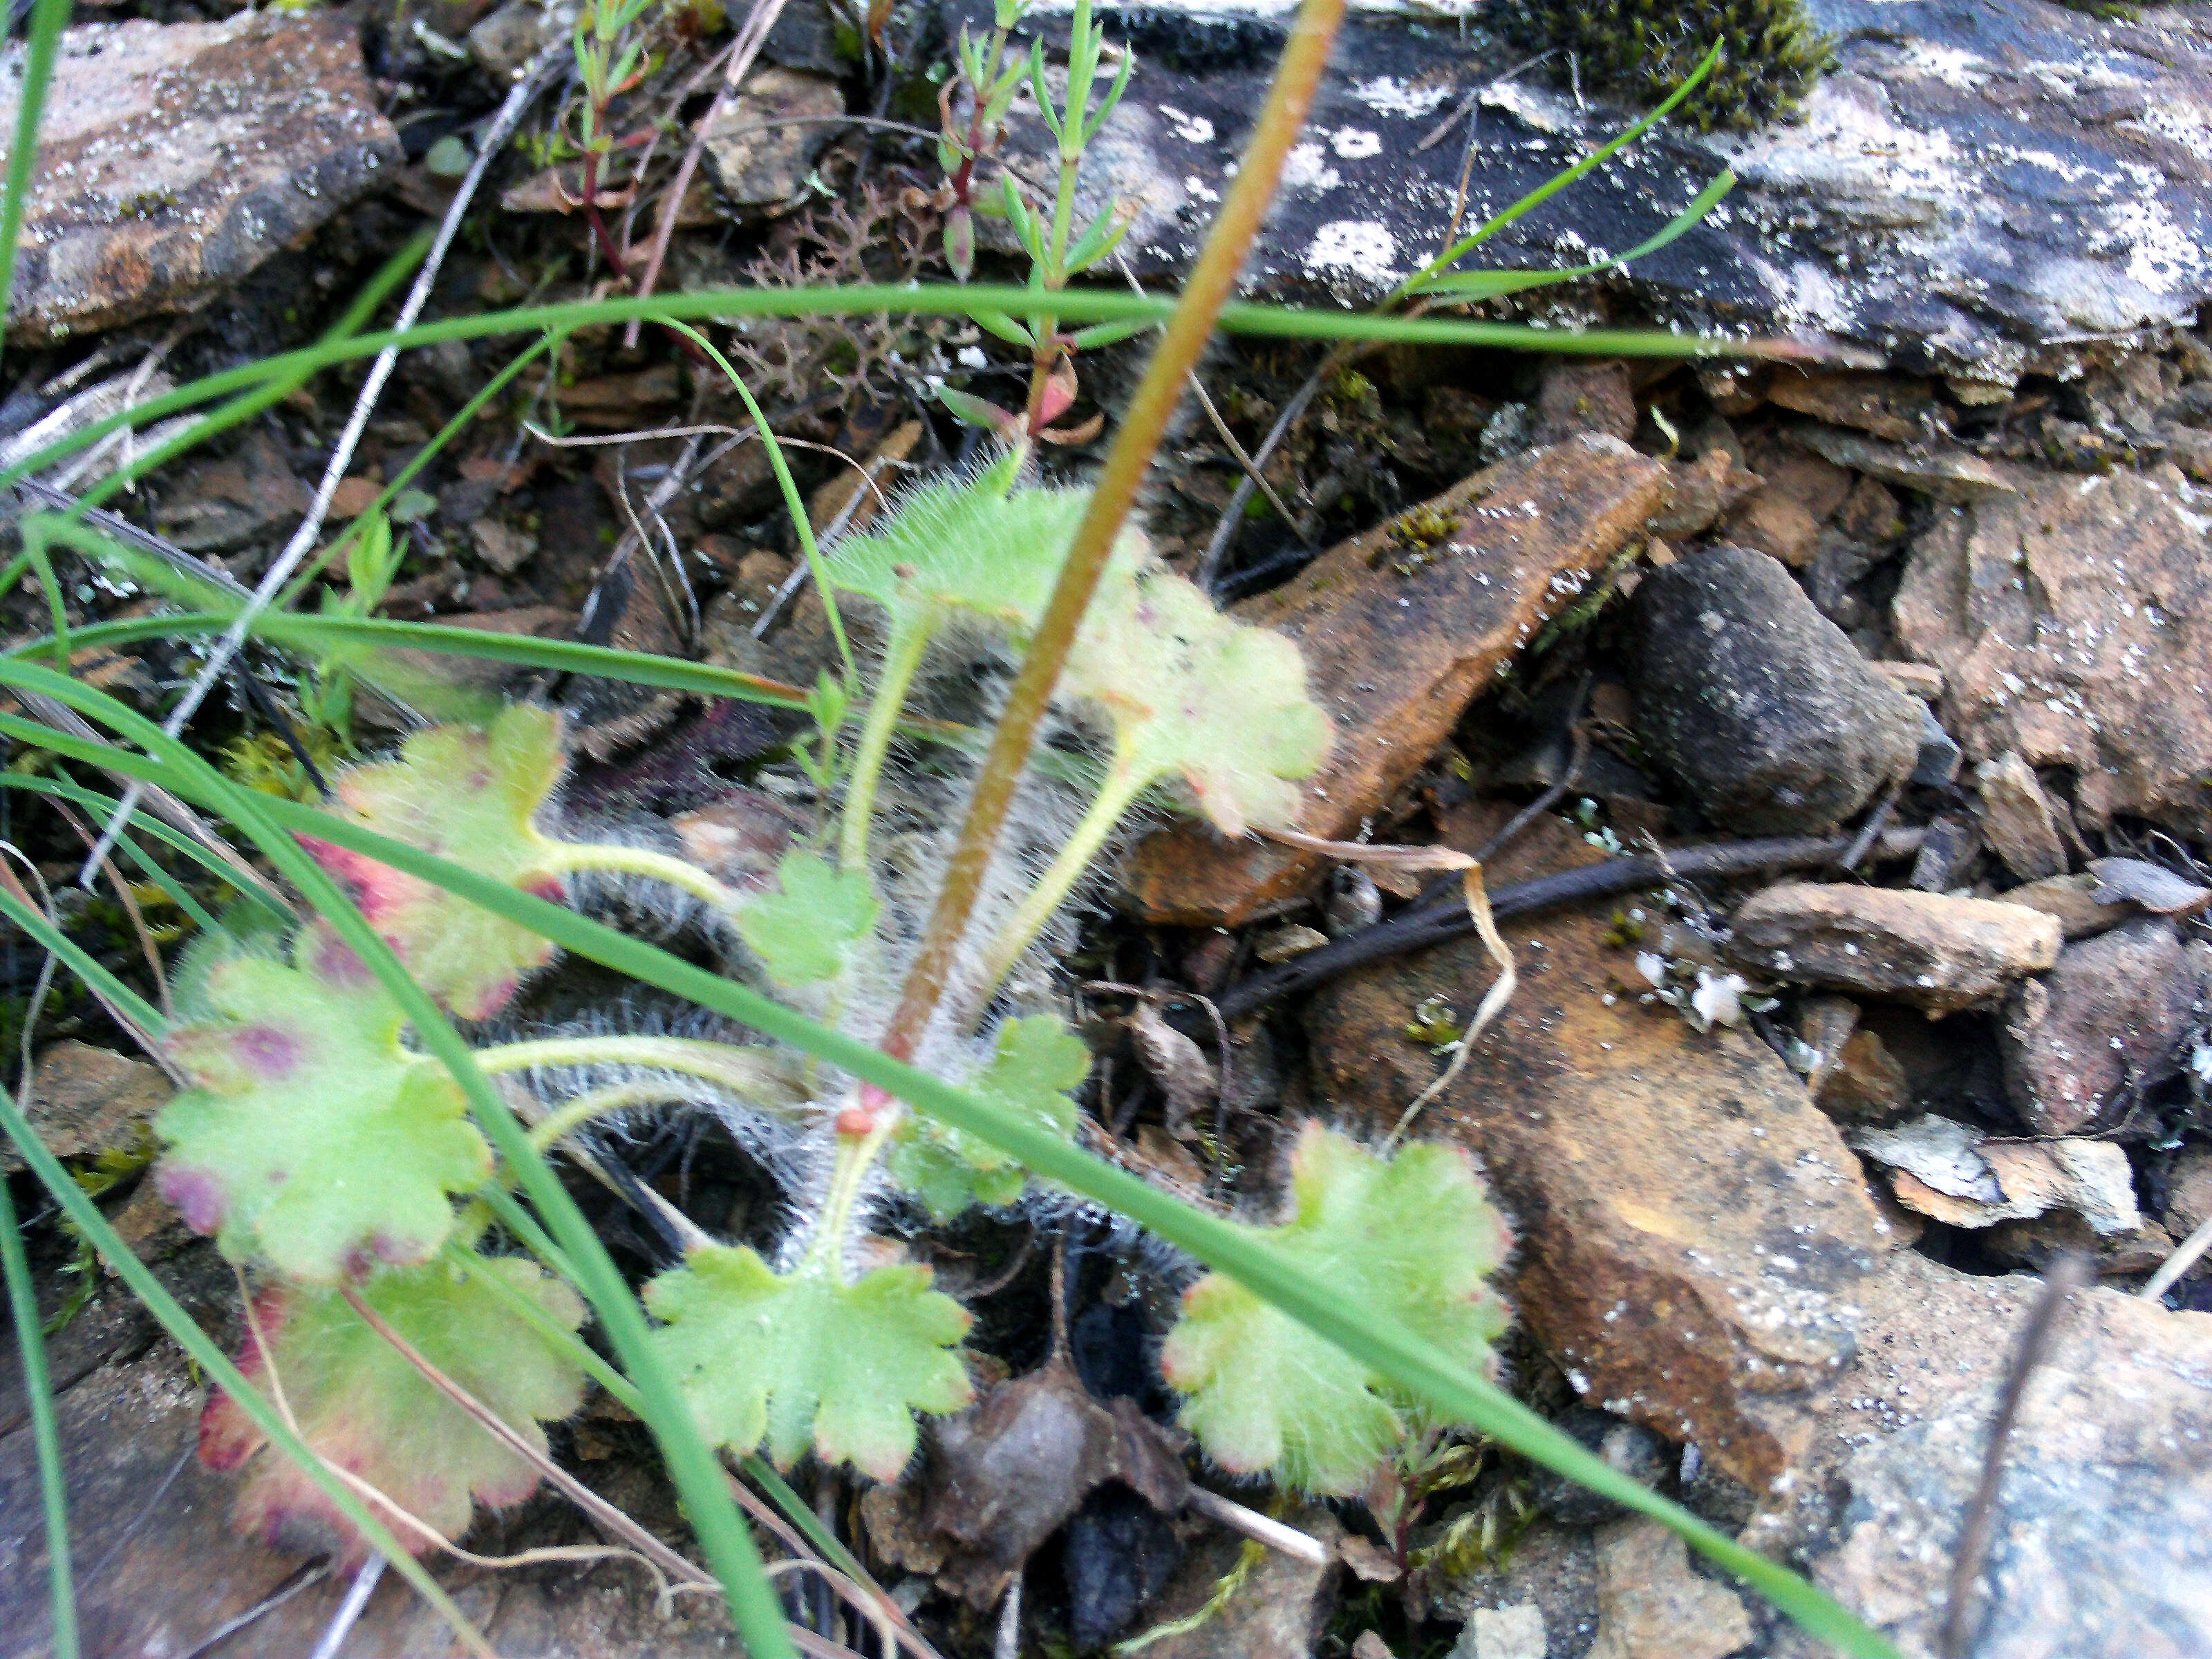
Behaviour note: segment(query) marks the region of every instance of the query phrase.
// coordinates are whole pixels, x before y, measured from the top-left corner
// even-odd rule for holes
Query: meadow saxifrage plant
[[[235,951],[194,978],[195,1018],[168,1045],[193,1085],[161,1115],[160,1182],[189,1221],[263,1280],[251,1371],[283,1386],[311,1444],[380,1486],[434,1531],[457,1536],[476,1501],[505,1503],[531,1489],[530,1469],[454,1409],[346,1304],[357,1292],[422,1355],[526,1425],[566,1413],[575,1378],[545,1332],[447,1259],[485,1245],[489,1217],[470,1194],[502,1177],[445,1068],[412,1047],[397,1006],[323,925],[312,924],[282,952]],[[712,1443],[789,1464],[805,1452],[890,1480],[915,1452],[917,1415],[957,1411],[972,1395],[960,1347],[970,1318],[919,1263],[879,1264],[862,1240],[902,1213],[939,1222],[1022,1200],[1028,1174],[998,1149],[774,1045],[600,1024],[534,1032],[513,1025],[520,988],[555,956],[544,939],[373,858],[310,836],[306,843],[427,990],[478,1032],[476,1063],[505,1087],[544,1146],[675,1104],[719,1112],[784,1186],[789,1224],[773,1249],[704,1243],[645,1287],[657,1348]],[[965,752],[902,737],[944,685],[974,690],[975,665],[1011,659],[1036,624],[1085,495],[1028,483],[1017,452],[965,476],[916,488],[880,526],[824,551],[832,597],[874,623],[881,655],[857,722],[837,719],[812,742],[817,824],[762,886],[738,892],[629,826],[580,823],[562,812],[563,735],[557,714],[520,703],[483,728],[435,727],[338,778],[334,810],[363,827],[541,898],[588,903],[587,875],[667,891],[707,928],[732,972],[871,1042],[915,945],[913,918],[951,832],[884,834],[884,819],[959,793]],[[1062,683],[1063,757],[1088,746],[1097,761],[1030,780],[1039,822],[974,918],[975,936],[920,1052],[924,1063],[1055,1137],[1077,1137],[1089,1053],[1067,1026],[1043,951],[1122,825],[1147,802],[1196,811],[1226,833],[1296,824],[1301,778],[1321,764],[1332,734],[1290,641],[1222,614],[1128,533],[1113,558]],[[1483,1282],[1504,1237],[1463,1158],[1424,1146],[1389,1162],[1316,1127],[1298,1144],[1292,1218],[1261,1234],[1477,1364],[1502,1319]],[[1322,1492],[1350,1491],[1414,1420],[1407,1406],[1328,1344],[1217,1276],[1197,1283],[1167,1353],[1191,1429],[1221,1462]],[[337,1522],[312,1483],[264,1459],[240,1492],[241,1522],[289,1539]],[[563,1286],[503,1257],[488,1263],[566,1329],[580,1314]],[[239,1466],[254,1443],[232,1407],[209,1413],[210,1460]]]

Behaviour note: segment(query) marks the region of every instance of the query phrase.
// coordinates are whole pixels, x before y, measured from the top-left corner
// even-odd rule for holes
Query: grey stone
[[[2063,948],[2050,974],[2021,987],[2008,1003],[1998,1036],[2008,1092],[2025,1126],[2037,1135],[2066,1135],[2107,1125],[2152,1085],[2178,1073],[2183,1042],[2193,1025],[2199,988],[2172,921],[2144,915]]]
[[[1673,1462],[1668,1444],[1650,1429],[1594,1407],[1578,1405],[1562,1415],[1554,1425],[1618,1471],[1645,1485],[1656,1487]],[[1617,1518],[1627,1513],[1620,1504],[1540,1465],[1530,1473],[1530,1495],[1538,1508],[1565,1525],[1591,1525]]]
[[[1910,773],[1920,751],[1921,705],[1878,676],[1772,558],[1724,544],[1699,550],[1645,578],[1633,598],[1629,636],[1639,729],[1651,753],[1686,786],[1709,816],[1748,832],[1785,833],[1829,829],[1863,808],[1878,791]]]
[[[473,25],[465,40],[474,60],[488,73],[502,81],[514,78],[544,46],[566,36],[574,26],[575,13],[574,0],[566,4],[548,4],[540,0],[509,0]]]
[[[1562,267],[1601,259],[1650,237],[1726,165],[1741,183],[1705,222],[1604,284],[1662,319],[1705,328],[1829,337],[1983,387],[2081,360],[2085,336],[2187,325],[2212,287],[2212,22],[2194,5],[2154,5],[2127,22],[2047,3],[1954,3],[1950,0],[1805,0],[1814,23],[1837,39],[1835,67],[1805,99],[1802,118],[1746,133],[1699,136],[1674,124],[1504,228],[1467,262],[1471,266]],[[1451,17],[1356,15],[1342,32],[1279,198],[1244,278],[1262,295],[1373,302],[1439,249],[1460,187],[1469,99],[1480,117],[1462,222],[1478,225],[1570,166],[1633,115],[1531,73],[1499,80],[1528,55],[1487,30],[1482,7],[1451,7]],[[1106,163],[1085,191],[1091,211],[1119,195],[1139,210],[1126,248],[1139,277],[1173,278],[1187,270],[1245,139],[1285,33],[1282,24],[1223,5],[1110,9],[1109,27],[1134,46],[1143,68],[1097,147]],[[1590,289],[1533,291],[1526,301],[1571,321],[1604,314]],[[1048,173],[1049,134],[1018,131],[1014,149]],[[988,0],[958,0],[946,20],[988,32]],[[1065,23],[1040,19],[1052,50],[1065,40]]]
[[[246,12],[218,23],[161,24],[143,20],[80,26],[64,32],[46,104],[9,308],[9,337],[27,344],[114,325],[196,302],[328,220],[396,171],[402,150],[363,71],[355,19],[334,11]],[[23,67],[20,42],[0,57],[0,130],[13,133]]]
[[[1906,781],[1918,787],[1940,787],[1951,782],[1956,776],[1963,758],[1963,750],[1923,702],[1920,708],[1921,733],[1914,765]]]
[[[837,131],[823,118],[845,113],[843,94],[836,81],[800,71],[772,67],[753,72],[704,136],[706,151],[725,195],[739,206],[763,206],[782,203],[800,193],[817,158]]]
[[[2027,1382],[1996,1497],[1990,1565],[1977,1589],[1971,1650],[1975,1659],[2193,1659],[2212,1650],[2212,1607],[2203,1589],[2212,1571],[2212,1469],[2203,1452],[2212,1435],[2212,1316],[2172,1312],[2114,1289],[2078,1291],[2058,1317],[2047,1357]],[[1997,1393],[2040,1287],[2033,1279],[1971,1277],[1902,1250],[1859,1290],[1863,1316],[1858,1362],[1836,1381],[1821,1441],[1789,1485],[1773,1491],[1741,1541],[1765,1553],[1807,1559],[1816,1583],[1861,1613],[1911,1659],[1936,1654],[1960,1530],[1979,1480]],[[1831,1650],[1800,1632],[1782,1628],[1767,1650],[1778,1659],[1811,1659]]]

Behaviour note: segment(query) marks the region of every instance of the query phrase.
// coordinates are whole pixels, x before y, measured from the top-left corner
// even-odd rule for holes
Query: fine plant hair
[[[1042,52],[1019,46],[1023,0],[1000,0],[988,39],[960,41],[943,143],[948,286],[849,283],[580,300],[368,333],[374,295],[315,344],[149,397],[7,464],[2,489],[121,433],[199,412],[189,429],[65,506],[25,514],[0,586],[43,591],[53,634],[0,654],[0,734],[123,788],[153,784],[191,826],[167,849],[250,884],[278,921],[217,921],[173,1018],[3,887],[0,909],[186,1081],[157,1121],[159,1188],[257,1284],[254,1340],[234,1364],[176,1304],[0,1091],[0,1124],[56,1204],[213,1382],[203,1451],[237,1478],[237,1516],[255,1531],[389,1560],[477,1655],[491,1650],[415,1555],[534,1487],[550,1424],[575,1411],[587,1376],[645,1421],[749,1652],[785,1659],[795,1647],[715,1453],[726,1450],[801,1531],[819,1524],[775,1473],[808,1457],[890,1481],[908,1468],[923,1423],[974,1397],[961,1346],[970,1317],[918,1261],[884,1263],[867,1241],[978,1210],[1103,1231],[1189,1292],[1160,1358],[1192,1433],[1219,1468],[1326,1496],[1354,1493],[1420,1419],[1474,1428],[1674,1528],[1826,1640],[1872,1659],[1892,1648],[1814,1589],[1595,1458],[1493,1384],[1504,1230],[1463,1153],[1418,1143],[1385,1158],[1315,1123],[1297,1133],[1287,1212],[1262,1225],[1177,1199],[1082,1146],[1088,1052],[1069,1028],[1052,957],[1131,823],[1166,805],[1232,835],[1295,823],[1331,734],[1289,641],[1236,623],[1121,532],[1146,469],[1212,330],[1681,357],[1740,354],[1744,343],[1243,305],[1229,298],[1342,15],[1334,0],[1304,0],[1249,146],[1182,295],[1170,301],[1074,284],[1109,258],[1127,218],[1072,216],[1084,155],[1134,68],[1108,64],[1089,0],[1074,7],[1066,97],[1037,112],[1058,141],[1050,190],[1020,185],[994,160],[1016,90],[1044,82]],[[313,669],[295,713],[345,739],[351,686],[421,710],[429,721],[392,753],[338,773],[324,806],[251,792],[129,704],[72,676],[80,647],[222,634],[240,615],[236,596],[123,546],[83,515],[155,464],[241,423],[332,366],[445,341],[525,337],[493,381],[385,489],[388,499],[527,365],[581,330],[648,319],[719,367],[754,417],[841,650],[811,687],[652,654],[380,619],[379,514],[335,538],[252,631]],[[1006,457],[822,550],[779,444],[722,347],[742,319],[967,318],[1026,358],[1029,393],[1018,410],[945,386],[942,406],[1007,446]],[[409,659],[435,652],[805,712],[787,763],[811,785],[817,815],[763,886],[732,890],[650,824],[564,816],[565,732],[546,708],[462,702]],[[669,1113],[713,1112],[781,1191],[784,1231],[766,1252],[709,1241],[635,1290],[562,1182],[553,1160],[590,1136],[636,1133]],[[654,59],[641,0],[601,0],[578,20],[581,100],[568,111],[593,246],[620,267],[596,201],[599,174],[628,144],[624,98]],[[1043,491],[1024,470],[1034,445],[1086,442],[1105,414],[1069,426],[1084,353],[1157,327],[1163,332],[1089,489]],[[65,4],[34,0],[0,224],[0,270],[12,270]],[[1442,253],[1398,295],[1436,311],[1574,274],[1451,270],[1492,234],[1650,128],[1650,119]],[[640,1001],[534,1027],[516,1011],[567,954],[700,1011],[701,1024]],[[65,1492],[51,1401],[33,1381],[32,1401],[60,1659],[76,1658]],[[115,562],[185,609],[75,627],[56,556]],[[999,212],[1030,256],[1030,284],[969,285],[975,216]],[[38,1313],[9,1207],[0,1217],[26,1377],[43,1376]],[[863,676],[845,646],[840,608],[873,605],[886,627],[880,667]],[[145,827],[117,798],[73,782],[116,836]],[[314,570],[349,573],[352,598],[311,615]],[[728,971],[712,972],[652,941],[709,938]],[[1630,258],[1693,223],[1726,187],[1719,181]],[[494,1440],[447,1388],[465,1390],[510,1432]],[[855,1594],[891,1608],[852,1563]]]

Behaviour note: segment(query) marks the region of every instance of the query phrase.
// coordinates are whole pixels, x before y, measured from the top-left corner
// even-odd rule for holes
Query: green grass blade
[[[1172,314],[1176,300],[1099,289],[1063,289],[1048,295],[1020,286],[866,285],[845,287],[714,290],[573,302],[446,318],[414,326],[327,341],[216,374],[93,423],[0,471],[0,489],[90,445],[125,424],[142,424],[236,392],[283,381],[288,388],[323,368],[398,347],[647,320],[714,320],[739,318],[868,315],[967,316],[980,308],[1019,316],[1048,313],[1060,322],[1079,324],[1128,319],[1162,324]],[[1790,344],[1628,329],[1575,331],[1434,317],[1414,318],[1232,301],[1223,307],[1217,323],[1224,332],[1267,337],[1363,341],[1412,345],[1469,346],[1606,356],[1692,358],[1747,356],[1811,359],[1811,349]]]
[[[468,1044],[333,881],[270,813],[280,802],[234,786],[180,741],[116,699],[40,666],[0,660],[0,683],[45,693],[143,747],[145,756],[112,750],[118,769],[152,769],[235,825],[357,954],[399,1005],[425,1049],[446,1065],[468,1098],[479,1127],[520,1182],[570,1262],[571,1272],[647,1405],[646,1415],[708,1562],[724,1587],[732,1616],[756,1659],[797,1659],[775,1595],[723,1481],[722,1468],[703,1441],[690,1410],[650,1342],[643,1311],[588,1222],[477,1064]],[[100,748],[76,738],[58,753]]]
[[[708,697],[725,698],[802,711],[806,706],[802,689],[763,678],[668,657],[558,640],[542,640],[428,623],[301,615],[265,611],[253,626],[254,635],[285,647],[324,653],[346,645],[377,650],[411,649],[623,681]],[[234,621],[240,607],[235,599],[193,584],[198,601],[220,605],[220,609],[166,616],[136,617],[71,631],[76,648],[120,647],[148,640],[220,633]],[[15,647],[5,655],[21,659],[50,649],[50,636]],[[85,528],[83,536],[119,550],[119,545]],[[175,586],[182,593],[191,579],[183,577]]]
[[[1389,1327],[1281,1258],[1241,1228],[1197,1210],[994,1106],[681,959],[565,909],[306,806],[270,799],[269,816],[289,829],[320,836],[437,884],[604,965],[734,1019],[826,1060],[1006,1151],[1038,1174],[1119,1211],[1237,1280],[1435,1407],[1616,1502],[1659,1519],[1810,1631],[1856,1659],[1896,1659],[1895,1650],[1820,1591],[1606,1464],[1502,1390],[1484,1382],[1408,1333]],[[147,775],[187,795],[186,781],[160,764],[124,757]]]
[[[49,1555],[51,1644],[53,1659],[77,1659],[79,1643],[67,1516],[65,1475],[37,1299],[8,1178],[0,1175],[0,1265],[4,1270],[11,1316],[16,1334],[23,1388],[34,1439],[44,1524]]]
[[[1420,282],[1415,293],[1446,295],[1458,301],[1474,301],[1593,276],[1620,268],[1667,246],[1702,221],[1737,182],[1734,172],[1725,169],[1652,237],[1612,259],[1553,270],[1447,271]]]
[[[0,1087],[0,1126],[38,1179],[118,1278],[216,1386],[222,1388],[269,1440],[272,1448],[293,1460],[368,1541],[454,1630],[473,1653],[494,1659],[493,1650],[420,1562],[406,1551],[349,1486],[338,1479],[290,1429],[267,1397],[256,1389],[111,1227],[94,1204],[38,1138],[8,1091]]]
[[[128,834],[118,837],[118,844],[127,858],[199,927],[210,932],[222,932],[221,924]],[[112,817],[117,800],[64,780],[37,778],[0,773],[0,788],[13,788],[73,801],[85,806],[102,829]],[[229,877],[212,857],[170,830],[164,838],[170,845],[187,847],[203,866]],[[167,827],[152,819],[138,825],[140,831],[166,831]]]
[[[1571,185],[1656,126],[1709,76],[1723,54],[1724,44],[1717,42],[1693,71],[1665,100],[1628,128],[1571,166],[1565,168],[1467,236],[1447,247],[1399,289],[1397,297],[1402,297],[1555,194]]]
[[[168,1018],[116,977],[34,908],[27,904],[4,888],[0,888],[0,913],[76,973],[151,1040],[166,1036],[173,1025]]]
[[[237,871],[225,865],[197,842],[149,816],[137,821],[134,832],[151,837],[196,863],[266,912],[272,921],[289,927],[297,918],[276,904],[260,889],[237,889]],[[116,799],[66,780],[46,778],[12,773],[0,773],[0,787],[58,797],[87,807],[104,826],[119,803]],[[150,876],[170,890],[157,866],[142,851],[133,848],[133,854]]]
[[[18,114],[9,151],[3,196],[0,194],[0,338],[4,338],[5,316],[28,197],[31,173],[36,160],[39,131],[60,38],[70,14],[70,0],[36,0],[32,9],[20,92]]]

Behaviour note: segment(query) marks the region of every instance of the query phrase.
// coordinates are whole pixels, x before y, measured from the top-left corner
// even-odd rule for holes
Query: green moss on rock
[[[1675,114],[1699,130],[1758,125],[1792,112],[1830,62],[1832,42],[1818,29],[1798,0],[1505,0],[1496,14],[1514,42],[1532,51],[1559,50],[1555,72],[1563,82],[1570,76],[1569,53],[1583,87],[1647,105],[1659,101],[1688,76],[1717,40],[1726,44],[1723,59]]]

